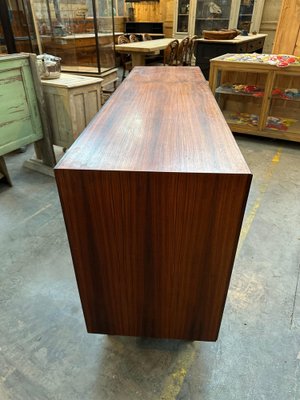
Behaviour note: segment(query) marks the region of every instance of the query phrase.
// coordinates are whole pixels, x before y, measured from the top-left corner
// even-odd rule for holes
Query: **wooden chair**
[[[132,64],[131,55],[129,54],[124,53],[120,53],[119,52],[120,56],[121,65],[123,69],[122,81],[124,80],[126,71],[130,72],[132,68]],[[118,38],[118,44],[126,44],[130,42],[129,39],[125,36],[124,35],[120,35]]]
[[[178,51],[179,43],[177,39],[176,39],[172,41],[171,41],[167,47],[164,52],[164,65],[177,65],[177,55]]]
[[[130,42],[132,43],[136,42],[140,42],[139,41],[138,37],[134,34],[131,34],[129,37]]]
[[[187,55],[188,54],[189,42],[190,40],[188,36],[187,35],[180,43],[178,49],[177,61],[177,65],[186,65]]]
[[[143,37],[143,41],[152,40],[152,37],[149,35],[151,34],[145,33],[141,36]]]
[[[195,45],[195,41],[198,37],[199,36],[195,35],[190,38],[188,47],[187,56],[184,64],[183,65],[191,66],[191,63],[194,51]]]

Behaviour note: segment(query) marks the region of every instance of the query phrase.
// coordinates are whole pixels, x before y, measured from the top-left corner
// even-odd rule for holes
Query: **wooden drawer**
[[[247,51],[249,52],[253,52],[259,49],[263,49],[262,48],[264,44],[264,37],[263,39],[259,39],[252,41],[248,42]]]
[[[240,43],[242,44],[238,44],[237,47],[236,52],[239,53],[246,53],[248,51],[248,47],[247,43]]]

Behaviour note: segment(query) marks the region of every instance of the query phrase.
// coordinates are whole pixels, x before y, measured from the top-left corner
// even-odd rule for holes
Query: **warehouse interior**
[[[262,47],[227,55],[216,53],[206,66],[200,46],[209,45],[201,36],[197,7],[205,1],[160,0],[127,3],[106,1],[93,17],[95,21],[107,24],[107,18],[114,22],[105,26],[103,36],[88,50],[68,44],[69,36],[84,42],[88,37],[81,37],[80,18],[84,19],[90,35],[94,28],[91,16],[97,8],[95,0],[88,1],[85,9],[80,1],[28,1],[18,2],[19,11],[33,10],[33,20],[39,27],[32,25],[28,43],[13,31],[8,34],[1,18],[0,31],[0,289],[0,400],[233,400],[237,399],[300,400],[300,167],[298,122],[300,85],[300,5],[298,0],[266,1],[239,0],[215,1],[225,16],[225,9],[238,18],[238,7],[252,7],[251,21],[243,25],[241,10],[235,28],[250,29],[240,43],[256,43],[263,38]],[[222,126],[219,135],[228,148],[220,148],[214,138],[205,142],[206,148],[224,155],[224,160],[239,151],[253,176],[247,201],[237,232],[238,245],[234,251],[234,263],[228,277],[228,291],[217,339],[198,339],[165,337],[118,334],[88,333],[103,310],[88,303],[79,265],[79,252],[71,232],[73,221],[64,197],[62,182],[67,185],[67,176],[57,174],[62,167],[84,176],[95,162],[93,153],[104,159],[107,155],[97,141],[89,145],[85,139],[102,134],[125,131],[128,124],[121,125],[123,108],[137,124],[126,131],[139,143],[142,136],[146,137],[152,125],[142,124],[140,110],[130,96],[134,90],[141,94],[134,81],[145,74],[148,67],[160,78],[159,69],[170,68],[197,75],[201,71],[200,84],[190,85],[187,93],[200,90],[206,101],[197,115],[184,114],[183,119],[187,124],[194,119],[195,125],[204,120],[200,133]],[[128,23],[162,23],[163,29],[151,42],[167,38],[181,40],[196,33],[198,37],[190,63],[165,66],[159,57],[151,67],[147,65],[138,65],[133,52],[125,61],[118,38]],[[14,107],[19,108],[21,103],[38,104],[40,123],[15,125],[8,132],[7,114]],[[57,79],[43,76],[35,65],[35,57],[44,46],[55,56],[69,61],[62,61]],[[21,81],[6,74],[17,67],[26,96],[10,89],[8,85]],[[182,123],[176,114],[169,130],[180,138],[193,138],[192,129],[180,133],[173,125]],[[117,109],[116,118],[97,133],[97,126],[110,111]],[[48,31],[54,27],[43,16],[56,17],[59,4],[61,22],[55,33]],[[71,194],[75,202],[84,186],[79,179]],[[90,253],[99,245],[91,226]],[[211,19],[218,20],[218,11],[214,11],[214,17],[206,18],[204,28],[212,30]],[[73,20],[67,27],[78,31],[64,33],[67,15],[71,12]],[[3,0],[12,16],[15,9],[14,1]],[[85,149],[91,161],[88,167],[80,157]],[[212,173],[224,174],[217,161]],[[115,151],[121,160],[129,145],[124,142],[124,152]],[[170,112],[166,101],[161,108],[162,114]],[[145,82],[157,94],[158,84]],[[79,155],[78,165],[73,166],[69,160]],[[149,55],[166,57],[162,49]],[[110,243],[111,254],[118,253],[115,243]],[[29,96],[29,86],[36,95],[36,101]],[[213,253],[218,261],[222,246]],[[160,108],[160,101],[154,106],[150,99],[149,104],[156,110]],[[30,69],[33,84],[26,83]],[[118,99],[131,103],[125,109]],[[111,303],[120,301],[116,292]],[[81,216],[82,231],[87,223]],[[27,134],[34,126],[39,132]],[[166,203],[172,210],[173,198]],[[252,32],[250,26],[257,26],[258,32]],[[270,58],[264,54],[284,55]],[[169,174],[162,168],[158,175]],[[155,152],[147,141],[147,150]],[[37,112],[29,111],[31,120]],[[150,251],[145,255],[152,260],[153,256]],[[231,154],[228,145],[235,147]],[[150,298],[160,294],[151,292]],[[105,41],[112,37],[113,44]],[[114,323],[118,318],[112,313]],[[92,208],[92,201],[85,208]],[[3,17],[3,3],[0,8]]]

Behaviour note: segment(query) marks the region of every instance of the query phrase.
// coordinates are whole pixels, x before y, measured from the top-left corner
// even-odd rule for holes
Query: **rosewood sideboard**
[[[55,172],[84,314],[88,332],[147,337],[213,341],[217,339],[231,274],[246,202],[252,176],[212,94],[198,67],[136,67],[130,74],[71,147],[56,167]]]

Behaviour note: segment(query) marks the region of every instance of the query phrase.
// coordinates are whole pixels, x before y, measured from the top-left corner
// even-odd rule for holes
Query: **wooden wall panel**
[[[283,0],[280,16],[275,37],[274,44],[272,52],[276,54],[282,53],[300,55],[300,0]]]
[[[164,22],[164,33],[167,37],[171,37],[173,33],[173,22],[174,4],[174,0],[161,0],[158,2],[151,2],[131,3],[133,4],[135,20],[137,22]]]

